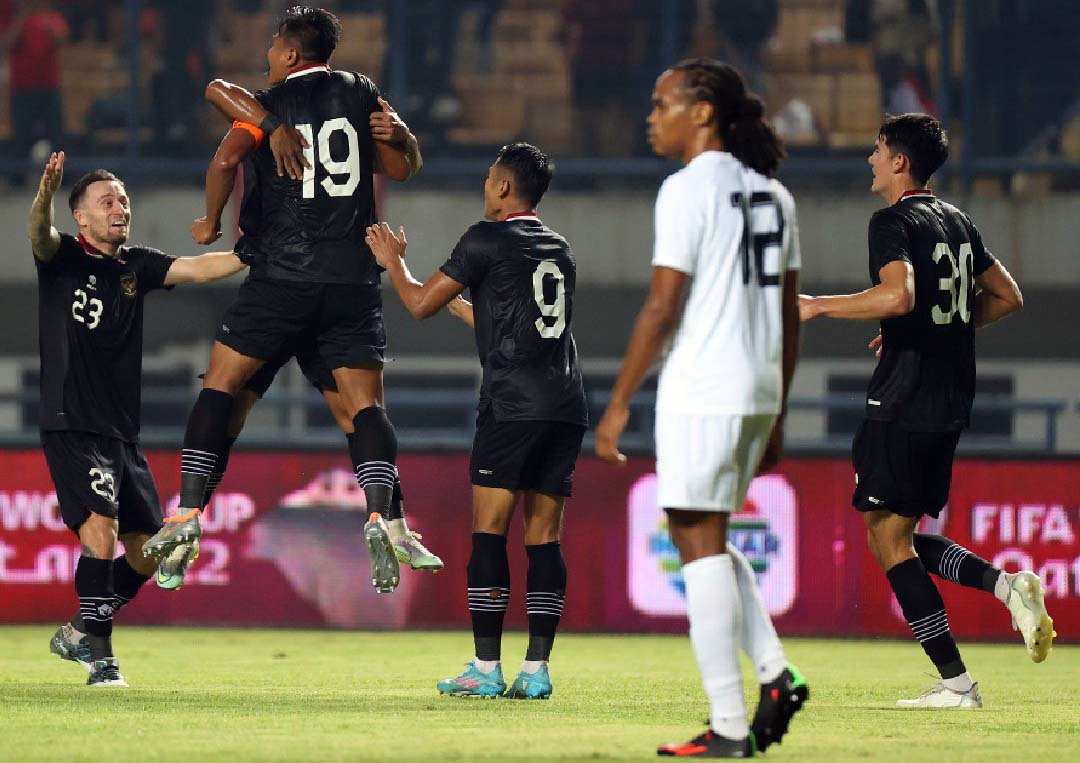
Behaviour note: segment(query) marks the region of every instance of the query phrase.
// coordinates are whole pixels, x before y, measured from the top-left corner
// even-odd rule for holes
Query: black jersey
[[[979,232],[963,212],[925,192],[908,193],[895,204],[874,214],[869,225],[869,257],[871,281],[880,284],[879,270],[892,261],[908,261],[914,270],[915,304],[911,313],[882,321],[882,355],[869,385],[867,404],[867,418],[896,422],[913,431],[936,432],[958,430],[968,426],[975,384],[974,327],[972,312],[975,292],[974,279],[993,265],[994,257],[985,249]]]
[[[255,235],[246,235],[242,247],[266,263],[261,273],[269,278],[324,283],[378,284],[381,271],[364,241],[366,227],[376,222],[373,189],[374,143],[370,135],[369,117],[378,107],[379,90],[366,76],[319,67],[296,71],[285,80],[255,95],[262,105],[284,122],[298,128],[311,146],[304,151],[311,168],[305,170],[302,182],[278,176],[267,140],[253,153],[259,196],[258,219]]]
[[[63,233],[59,248],[51,260],[43,263],[36,259],[39,288],[39,331],[41,374],[41,431],[68,430],[90,432],[135,443],[139,437],[144,295],[162,286],[174,258],[155,249],[140,247],[121,247],[113,258],[102,255],[79,239]]]
[[[479,222],[466,232],[441,270],[445,275],[468,287],[473,302],[476,344],[483,371],[480,404],[481,411],[490,404],[497,421],[518,420],[545,420],[587,425],[587,410],[571,327],[576,279],[576,265],[567,241],[531,215],[500,222]]]

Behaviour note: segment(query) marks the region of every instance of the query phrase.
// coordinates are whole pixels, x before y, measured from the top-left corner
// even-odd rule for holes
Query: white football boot
[[[896,706],[901,708],[922,709],[974,709],[983,707],[983,703],[977,682],[966,692],[961,693],[948,688],[940,681],[927,689],[918,697],[914,699],[904,699],[896,701]]]

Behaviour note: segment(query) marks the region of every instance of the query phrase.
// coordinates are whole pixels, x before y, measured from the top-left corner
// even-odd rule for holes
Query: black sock
[[[126,605],[134,599],[142,585],[149,580],[150,576],[142,575],[133,568],[124,556],[120,556],[113,561],[112,567],[113,573],[114,605],[113,618]]]
[[[95,661],[113,656],[111,641],[114,608],[113,561],[84,556],[80,557],[75,574],[75,585],[80,604],[80,613],[91,652],[91,659]]]
[[[919,557],[915,557],[894,566],[886,573],[890,584],[913,633],[939,672],[943,679],[953,678],[964,673],[966,669],[951,633],[943,602],[937,589]]]
[[[486,533],[472,533],[472,551],[467,569],[468,605],[471,615],[476,659],[489,661],[500,660],[503,623],[510,592],[510,573],[507,552],[507,540],[505,536]]]
[[[953,541],[942,536],[917,533],[914,536],[914,548],[928,571],[944,579],[965,586],[979,589],[994,593],[997,580],[1002,571]]]
[[[353,420],[354,432],[346,437],[358,484],[365,490],[368,512],[376,512],[387,519],[393,502],[394,484],[397,479],[396,457],[398,449],[395,431],[384,409],[375,405],[358,411]]]
[[[181,465],[181,485],[180,508],[203,508],[210,476],[216,469],[220,454],[224,451],[228,437],[227,431],[234,402],[233,396],[221,391],[203,388],[200,393],[189,415],[183,445]]]
[[[546,544],[526,546],[529,564],[527,574],[526,605],[529,627],[529,640],[525,660],[530,661],[545,661],[549,659],[556,631],[562,615],[567,577],[567,571],[560,543],[556,541]]]
[[[398,519],[404,519],[404,512],[403,495],[399,476],[395,478],[393,489],[392,499],[388,511],[384,516],[387,521]]]
[[[209,505],[213,494],[222,480],[227,467],[231,450],[237,439],[234,437],[227,437],[225,441],[224,449],[218,454],[215,466],[208,479],[202,507]]]

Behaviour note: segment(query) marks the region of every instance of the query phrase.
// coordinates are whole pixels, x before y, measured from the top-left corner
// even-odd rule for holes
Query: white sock
[[[387,522],[388,534],[393,543],[407,536],[408,528],[404,518],[390,520]]]
[[[1007,600],[1010,590],[1010,576],[1005,572],[1001,572],[998,577],[994,589],[994,596],[1004,604]]]
[[[497,660],[490,661],[486,660],[481,660],[478,658],[474,658],[473,663],[477,668],[479,670],[484,673],[491,673],[500,666],[501,661]]]
[[[740,634],[742,647],[753,662],[759,683],[765,684],[776,680],[787,666],[787,659],[768,612],[761,597],[753,569],[744,555],[729,542],[727,550],[733,561],[742,613]]]
[[[529,673],[532,674],[537,672],[542,667],[548,663],[546,661],[538,660],[537,661],[523,660],[522,665],[521,672]]]
[[[943,679],[943,683],[945,687],[955,692],[964,693],[970,691],[974,683],[969,673],[965,672],[955,677],[947,679]]]
[[[704,690],[711,703],[711,728],[718,734],[735,740],[748,736],[747,714],[743,696],[742,678],[738,657],[738,643],[740,602],[732,558],[725,553],[699,559],[683,566],[691,641],[702,678]]]

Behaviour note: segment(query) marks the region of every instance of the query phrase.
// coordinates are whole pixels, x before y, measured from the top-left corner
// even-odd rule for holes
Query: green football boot
[[[191,543],[178,546],[169,554],[161,560],[156,575],[155,581],[158,587],[167,590],[179,590],[184,584],[186,571],[189,565],[199,557],[199,541],[195,540]]]
[[[523,671],[519,672],[512,685],[502,696],[508,699],[548,699],[551,695],[553,689],[547,665],[543,664],[534,674]]]
[[[442,560],[427,549],[420,541],[423,536],[415,531],[409,530],[404,535],[391,540],[397,560],[402,564],[408,564],[412,569],[433,572],[443,569],[444,565]]]
[[[442,680],[437,683],[437,689],[441,694],[465,697],[472,696],[484,698],[494,698],[499,696],[507,689],[500,665],[488,674],[479,670],[473,661],[466,663],[468,669],[459,676]]]
[[[364,528],[364,539],[368,550],[372,583],[378,593],[393,593],[400,581],[400,568],[396,553],[391,543],[385,521],[377,512],[372,512]]]
[[[160,559],[169,555],[179,546],[197,541],[201,535],[201,527],[199,521],[200,509],[190,509],[184,513],[165,519],[163,527],[142,546],[143,553],[150,557]]]

